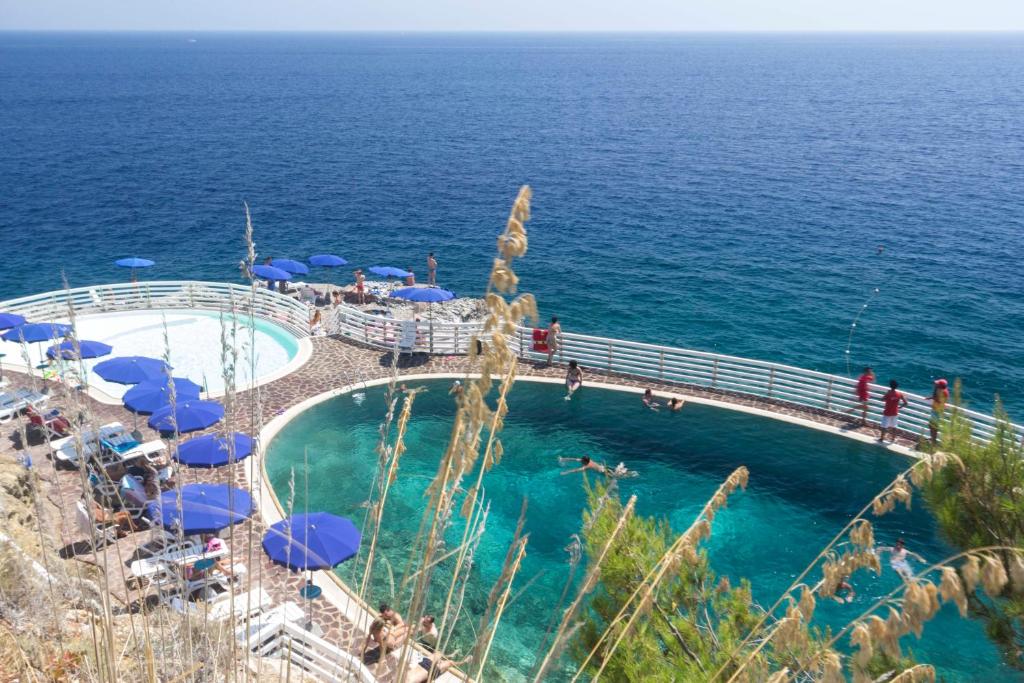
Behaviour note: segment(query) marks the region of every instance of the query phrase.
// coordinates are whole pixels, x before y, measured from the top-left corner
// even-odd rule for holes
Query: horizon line
[[[498,35],[522,35],[526,34],[555,35],[693,35],[706,34],[801,35],[858,34],[920,35],[927,34],[1024,34],[1024,28],[923,29],[905,28],[850,29],[842,28],[732,29],[634,29],[629,30],[601,29],[404,29],[397,28],[329,29],[299,28],[285,29],[251,28],[62,28],[0,27],[0,33],[88,33],[105,34],[200,33],[207,34],[230,33],[277,34],[315,34],[326,35],[349,34]]]

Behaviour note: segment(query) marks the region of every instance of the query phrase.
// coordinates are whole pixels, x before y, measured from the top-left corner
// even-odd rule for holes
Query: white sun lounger
[[[209,621],[220,621],[228,619],[232,612],[232,600],[230,588],[226,588],[224,592],[219,593],[216,597],[206,601],[195,602],[183,599],[177,595],[170,598],[169,603],[172,608],[181,613],[187,613],[201,618],[205,615]],[[271,606],[272,600],[268,593],[261,587],[247,593],[235,594],[233,599],[234,613],[237,618],[242,619],[248,614],[254,613],[258,610],[266,610]]]
[[[48,395],[27,389],[19,389],[14,391],[0,394],[0,423],[10,421],[23,410],[30,406],[38,410],[45,409],[49,399]]]

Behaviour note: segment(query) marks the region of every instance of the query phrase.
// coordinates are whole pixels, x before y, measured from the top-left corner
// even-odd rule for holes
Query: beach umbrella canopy
[[[144,381],[156,379],[166,376],[167,371],[171,369],[163,360],[141,356],[127,356],[113,358],[99,363],[93,368],[94,372],[106,381],[123,384],[136,384]]]
[[[271,526],[263,537],[262,546],[272,561],[297,571],[326,569],[334,567],[355,556],[358,551],[361,538],[358,530],[352,522],[346,518],[323,512],[292,515]]]
[[[178,447],[175,457],[177,461],[190,467],[199,467],[208,468],[219,467],[229,463],[229,444],[234,443],[234,460],[238,461],[247,457],[252,453],[253,441],[248,435],[236,432],[228,438],[220,437],[213,434],[209,434],[190,439]]]
[[[456,298],[455,294],[449,290],[432,287],[425,287],[421,288],[413,287],[406,287],[392,292],[390,296],[416,302],[423,302],[432,303],[446,301]]]
[[[2,335],[2,339],[8,341],[19,342],[23,341],[32,343],[50,341],[69,335],[72,329],[70,325],[47,322],[43,323],[28,323],[22,324],[9,330]]]
[[[131,412],[146,414],[156,412],[170,405],[170,382],[166,376],[144,381],[129,389],[123,396],[123,403]],[[173,378],[176,403],[199,399],[202,388],[197,384],[185,378]]]
[[[271,263],[272,267],[278,268],[292,274],[309,274],[309,269],[306,265],[299,261],[280,258],[282,259],[273,259]]]
[[[252,267],[252,274],[263,279],[278,281],[283,280],[289,280],[293,277],[289,272],[273,266],[260,264]]]
[[[114,262],[117,266],[127,268],[133,268],[131,269],[150,267],[156,263],[152,260],[143,258],[131,257],[120,259]]]
[[[336,267],[346,265],[348,262],[340,256],[329,254],[320,254],[318,255],[314,255],[309,258],[309,262],[311,265],[323,267]]]
[[[410,276],[412,273],[399,268],[388,266],[375,266],[368,269],[370,272],[383,277],[393,277],[404,278]]]
[[[221,484],[190,484],[180,488],[181,498],[179,502],[177,491],[171,490],[162,494],[159,499],[148,504],[147,508],[150,518],[167,528],[180,528],[184,535],[215,533],[231,525],[241,522],[250,517],[253,511],[253,503],[250,494],[244,490]]]
[[[26,320],[23,316],[10,313],[0,313],[0,330],[4,330],[25,324]]]
[[[71,360],[79,357],[85,359],[100,357],[108,355],[113,351],[110,345],[97,341],[79,340],[78,345],[78,353],[76,353],[75,346],[71,340],[67,340],[57,345],[51,346],[45,354],[50,358],[55,358],[59,355],[66,360]]]
[[[207,400],[190,399],[172,406],[168,405],[153,413],[148,421],[148,425],[152,428],[162,432],[176,432],[185,433],[204,429],[214,424],[224,417],[224,408],[219,402]]]

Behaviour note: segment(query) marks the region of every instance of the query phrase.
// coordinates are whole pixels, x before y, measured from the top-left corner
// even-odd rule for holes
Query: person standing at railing
[[[547,362],[549,366],[553,363],[553,359],[561,340],[561,328],[557,317],[553,316],[550,323],[546,340],[547,348]]]
[[[944,414],[945,408],[949,398],[948,383],[945,378],[935,379],[931,401],[931,410],[929,420],[930,441],[933,447],[937,447],[937,441],[940,424]]]
[[[861,419],[860,426],[867,426],[867,417],[870,395],[870,385],[875,379],[875,375],[871,367],[867,366],[863,371],[857,382],[855,390],[856,400],[859,406],[855,406],[846,411],[847,414],[851,413],[859,407],[861,412]]]
[[[357,300],[360,305],[365,304],[365,277],[361,269],[357,269],[354,271]]]
[[[899,411],[901,407],[906,407],[908,404],[906,397],[902,392],[898,391],[898,382],[895,380],[890,380],[890,390],[883,395],[883,414],[881,422],[880,436],[879,441],[884,443],[885,439],[886,430],[890,430],[891,442],[895,442]]]

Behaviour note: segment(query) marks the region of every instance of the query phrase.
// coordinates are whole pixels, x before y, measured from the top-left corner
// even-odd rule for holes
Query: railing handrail
[[[835,414],[860,409],[853,397],[854,379],[774,362],[715,353],[563,331],[557,360],[575,359],[584,367],[677,385],[685,385],[785,402]],[[83,313],[106,310],[191,307],[224,310],[233,299],[239,312],[252,314],[281,325],[300,337],[309,335],[309,307],[296,299],[259,287],[254,298],[248,285],[197,281],[151,281],[75,288],[21,297],[0,303],[0,309],[32,317],[45,311],[49,316],[61,313],[55,306],[66,307],[69,300]],[[326,332],[382,349],[458,355],[467,354],[472,339],[482,331],[482,323],[432,320],[404,321],[361,311],[344,303],[327,309],[323,324]],[[927,432],[931,399],[911,392],[904,392],[912,404],[900,412],[905,430]],[[546,354],[532,350],[532,328],[518,326],[510,340],[511,347],[523,358],[543,358]],[[964,409],[981,439],[993,435],[996,422],[991,414]],[[409,333],[408,324],[416,325],[411,347],[398,349],[404,332]],[[869,405],[869,417],[879,418],[878,400]],[[872,397],[887,388],[873,383]],[[1017,433],[1024,436],[1024,426],[1012,425]]]
[[[859,405],[853,397],[856,379],[776,362],[563,331],[558,355],[560,361],[575,359],[584,367],[679,385],[694,385],[710,389],[771,399],[836,414],[850,410],[859,416]],[[409,322],[371,314],[343,304],[333,308],[330,332],[384,349],[394,350],[401,334],[401,327]],[[482,330],[482,323],[460,323],[420,320],[416,324],[418,340],[413,350],[430,353],[465,354],[473,334]],[[926,433],[930,414],[930,397],[904,391],[911,404],[900,412],[904,430]],[[542,358],[546,355],[531,349],[533,328],[518,326],[509,343],[523,357]],[[979,437],[988,438],[995,431],[995,420],[992,415],[964,408]],[[876,397],[869,405],[869,416],[877,421],[881,414]],[[871,396],[875,397],[889,388],[872,383]],[[1012,425],[1016,432],[1024,437],[1024,426]]]
[[[59,290],[15,298],[0,302],[0,310],[20,314],[30,319],[41,317],[66,317],[68,302],[72,304],[77,314],[131,310],[188,308],[203,310],[231,310],[233,304],[236,311],[244,315],[251,314],[282,326],[298,337],[309,336],[308,306],[288,296],[263,288],[256,288],[254,297],[250,286],[231,283],[184,280],[168,280],[105,284]]]

